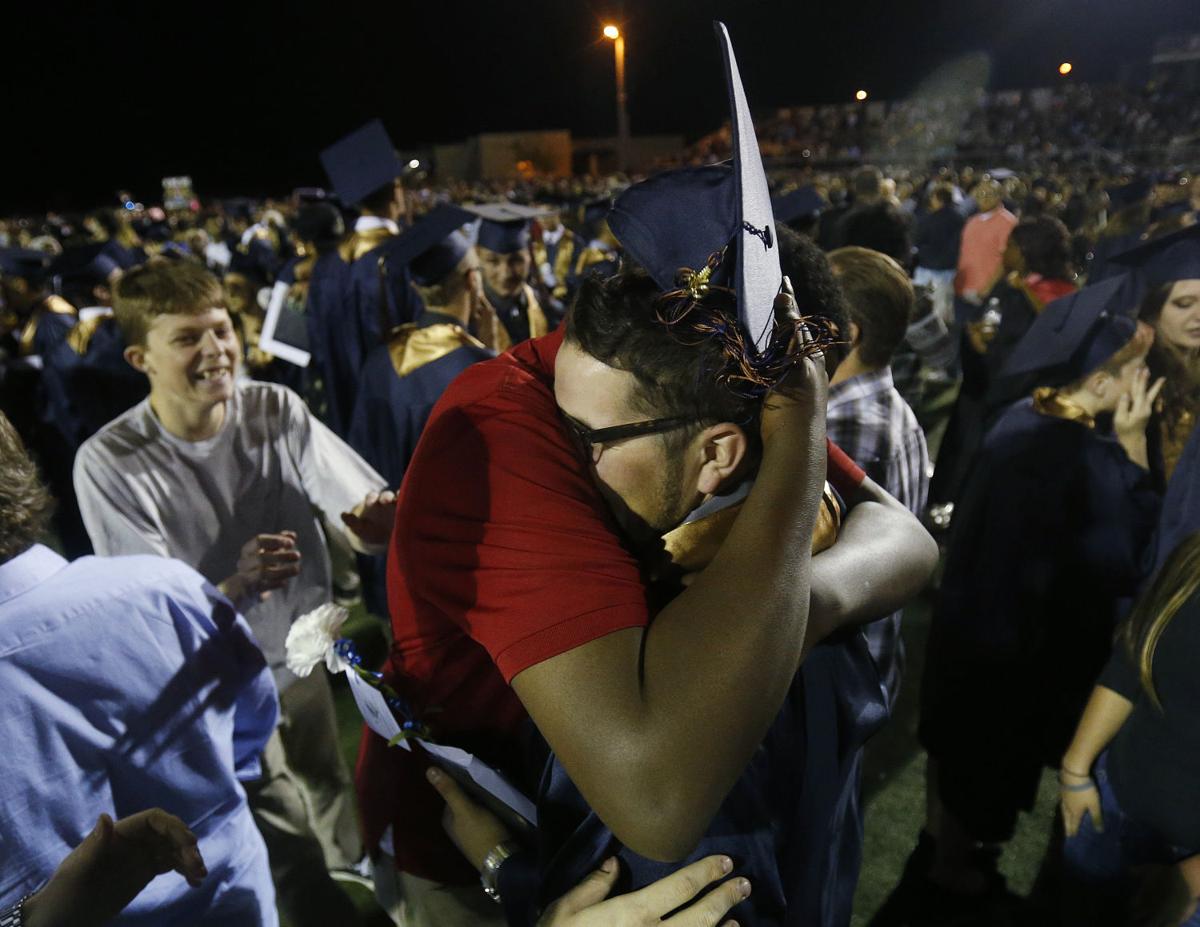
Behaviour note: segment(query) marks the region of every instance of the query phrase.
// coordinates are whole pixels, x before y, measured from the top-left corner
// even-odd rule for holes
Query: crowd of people
[[[330,186],[270,200],[146,207],[124,193],[115,207],[0,222],[0,676],[5,682],[0,923],[296,925],[367,923],[340,883],[370,884],[385,914],[401,927],[848,924],[863,854],[863,750],[893,714],[901,688],[920,688],[919,742],[928,755],[925,820],[902,876],[872,925],[1124,924],[1147,905],[1162,924],[1200,924],[1200,733],[1193,653],[1200,617],[1200,178],[1171,163],[1007,169],[957,162],[924,170],[769,168],[771,212],[754,150],[718,164],[719,139],[688,154],[698,162],[648,176],[435,186],[408,171],[378,120],[319,153]],[[388,627],[387,659],[363,675],[403,726],[392,740],[365,725],[353,778],[341,758],[330,677],[289,662],[289,632],[335,596],[361,602]],[[1169,92],[1102,94],[1078,86],[1045,101],[989,96],[955,129],[964,147],[1016,137],[1045,156],[1059,143],[1128,146],[1179,109]],[[1057,770],[1061,809],[1033,899],[1012,895],[996,863],[1047,769]],[[862,132],[933,117],[896,106],[879,125],[786,114],[762,127],[763,151],[869,149]],[[520,814],[421,743],[464,749],[526,797],[535,814]],[[922,679],[906,674],[903,608],[925,591],[935,604]],[[955,397],[938,443],[927,412],[932,395]],[[730,122],[745,138],[749,112],[737,105]]]
[[[1165,76],[1140,86],[1065,82],[1059,86],[1027,90],[985,91],[986,66],[974,73],[968,62],[960,72],[951,73],[941,85],[925,88],[908,99],[785,107],[758,125],[764,156],[810,159],[815,163],[855,161],[864,157],[885,159],[898,163],[961,156],[998,165],[1008,163],[1039,168],[1055,162],[1163,164],[1164,159],[1194,157],[1200,141],[1200,123],[1189,87]],[[698,140],[686,153],[693,158],[729,157],[730,137],[728,125]]]

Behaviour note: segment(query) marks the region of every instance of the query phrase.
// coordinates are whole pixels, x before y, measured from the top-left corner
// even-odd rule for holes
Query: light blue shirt
[[[277,721],[278,701],[270,673],[248,627],[224,597],[193,570],[176,561],[155,557],[83,558],[71,563],[39,544],[0,566],[0,825],[0,909],[43,884],[66,855],[91,831],[102,811],[116,819],[156,806],[180,817],[196,835],[210,875],[193,890],[177,872],[158,876],[114,923],[125,925],[276,925],[275,901],[264,843],[253,822],[240,780],[259,776],[258,758]]]

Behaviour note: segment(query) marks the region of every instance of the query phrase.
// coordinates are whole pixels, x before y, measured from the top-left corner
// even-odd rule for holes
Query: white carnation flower
[[[285,643],[287,667],[297,676],[306,678],[320,662],[324,661],[330,673],[340,673],[350,665],[337,654],[334,646],[340,635],[340,629],[349,616],[347,610],[343,606],[327,603],[303,615],[292,624]]]

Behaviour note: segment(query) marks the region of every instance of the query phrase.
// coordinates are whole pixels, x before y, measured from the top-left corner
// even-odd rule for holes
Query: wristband
[[[1086,783],[1072,784],[1063,783],[1060,779],[1059,785],[1060,791],[1073,792],[1079,792],[1091,790],[1096,788],[1095,783],[1089,779]]]

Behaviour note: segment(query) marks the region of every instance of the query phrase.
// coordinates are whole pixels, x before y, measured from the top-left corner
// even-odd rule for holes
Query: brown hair
[[[1162,707],[1153,679],[1153,664],[1156,648],[1164,630],[1178,611],[1200,588],[1200,531],[1186,537],[1171,554],[1137,601],[1125,622],[1118,630],[1117,639],[1137,668],[1143,689],[1160,711]]]
[[[112,292],[114,313],[127,345],[144,345],[147,332],[155,317],[167,314],[194,314],[213,308],[228,308],[225,292],[217,278],[196,262],[155,259],[122,275]]]
[[[858,246],[849,246],[832,251],[827,257],[845,298],[850,319],[859,329],[858,353],[864,364],[873,367],[886,367],[906,333],[915,302],[915,292],[907,275],[894,259],[882,253]]]
[[[54,505],[53,501],[41,480],[36,466],[28,454],[17,432],[4,414],[0,411],[0,563],[6,562],[22,553],[35,543],[45,533]]]
[[[1164,377],[1165,381],[1162,394],[1162,414],[1168,428],[1174,430],[1186,419],[1186,412],[1200,410],[1200,362],[1189,360],[1180,350],[1160,339],[1156,339],[1147,361],[1153,378]],[[1177,282],[1170,281],[1156,287],[1147,294],[1139,308],[1138,319],[1155,326]]]

